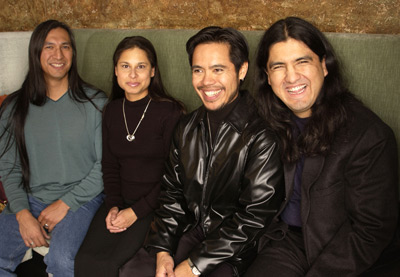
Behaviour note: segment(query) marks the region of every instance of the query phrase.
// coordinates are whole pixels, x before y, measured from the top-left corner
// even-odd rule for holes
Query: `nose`
[[[131,78],[135,78],[136,76],[136,72],[135,68],[133,68],[130,70],[129,77]]]
[[[206,71],[203,76],[203,80],[202,81],[203,85],[205,85],[205,86],[213,84],[215,81],[213,77],[213,76],[212,72],[210,72]]]
[[[295,83],[300,77],[300,75],[293,66],[288,66],[286,70],[286,72],[285,81],[289,83]]]
[[[62,49],[59,47],[58,46],[55,50],[55,55],[57,59],[62,59],[64,56]]]

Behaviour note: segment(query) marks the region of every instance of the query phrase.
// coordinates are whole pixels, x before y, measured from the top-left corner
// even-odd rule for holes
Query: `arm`
[[[103,122],[102,137],[103,142],[102,149],[102,166],[104,186],[105,198],[105,203],[108,210],[114,207],[123,208],[124,202],[121,192],[120,169],[117,157],[111,152],[109,145],[110,130],[109,129],[110,124],[112,124],[112,118],[110,114],[110,110],[106,108],[104,112]]]
[[[191,213],[187,208],[183,192],[183,185],[180,180],[181,171],[179,161],[179,147],[178,142],[181,135],[180,126],[178,126],[174,133],[170,150],[169,158],[167,159],[165,173],[163,179],[161,193],[159,198],[160,208],[156,210],[154,221],[154,227],[150,231],[148,239],[146,242],[146,247],[154,247],[171,253],[175,252],[176,248],[184,230],[190,221]]]
[[[378,128],[374,125],[370,127],[361,137],[355,146],[346,165],[345,174],[347,184],[345,190],[345,207],[349,220],[343,224],[336,234],[324,248],[311,267],[306,276],[320,276],[327,272],[331,272],[338,276],[352,276],[359,275],[374,263],[393,236],[397,220],[397,199],[398,195],[397,186],[398,182],[397,175],[397,156],[396,143],[392,132],[386,128]]]
[[[228,260],[256,245],[256,241],[260,237],[262,232],[275,215],[281,204],[284,196],[283,171],[279,155],[277,144],[263,133],[254,138],[249,151],[242,179],[241,187],[242,189],[238,201],[237,210],[232,217],[225,220],[221,225],[221,227],[208,234],[206,240],[192,251],[189,256],[193,263],[199,270],[202,274],[206,274],[215,268],[220,263]]]

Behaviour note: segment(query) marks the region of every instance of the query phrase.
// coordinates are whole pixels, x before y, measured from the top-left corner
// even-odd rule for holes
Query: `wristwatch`
[[[187,260],[193,274],[197,276],[200,276],[201,274],[201,273],[198,269],[193,263],[189,257]]]

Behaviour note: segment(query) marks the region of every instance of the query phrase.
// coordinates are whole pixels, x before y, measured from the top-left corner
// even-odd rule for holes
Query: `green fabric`
[[[78,48],[79,66],[82,78],[109,93],[111,89],[111,82],[113,73],[112,56],[116,46],[125,36],[141,35],[149,39],[154,44],[158,56],[160,69],[164,83],[170,94],[182,101],[190,112],[201,104],[191,84],[191,74],[185,47],[187,40],[199,30],[168,30],[164,29],[138,30],[79,29],[75,31]],[[348,82],[351,91],[388,124],[394,131],[397,141],[400,142],[400,117],[397,112],[400,107],[400,35],[349,34],[337,33],[325,33],[334,47],[342,63],[344,70],[344,75]],[[264,31],[242,31],[248,41],[250,49],[250,69],[243,86],[251,91],[251,85],[254,73],[254,59],[259,41]]]
[[[101,155],[102,151],[101,138],[101,112],[94,107],[90,102],[80,103],[75,102],[66,92],[58,101],[48,100],[45,105],[41,106],[30,105],[24,131],[27,151],[30,164],[30,186],[33,196],[43,203],[50,204],[59,199],[63,200],[73,212],[99,194],[103,189],[101,166]],[[16,157],[13,147],[0,159],[0,173],[9,203],[5,209],[5,213],[16,213],[24,209],[30,209],[26,193],[20,185],[22,175],[18,160],[14,167]],[[94,101],[99,108],[103,108],[106,98],[99,95]],[[91,96],[95,93],[91,89],[87,94]],[[1,122],[4,127],[6,118]]]

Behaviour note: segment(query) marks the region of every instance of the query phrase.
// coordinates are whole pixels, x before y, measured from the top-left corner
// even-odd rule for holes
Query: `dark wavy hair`
[[[65,23],[54,20],[49,20],[39,24],[34,30],[31,36],[28,50],[29,64],[29,68],[25,79],[21,88],[8,96],[4,101],[0,109],[0,118],[2,118],[6,109],[10,106],[11,109],[4,132],[0,135],[0,139],[5,140],[5,146],[1,151],[0,158],[8,151],[9,151],[15,141],[16,148],[20,159],[20,164],[22,172],[22,178],[21,183],[26,192],[30,192],[29,181],[30,176],[29,167],[29,160],[26,148],[24,132],[24,127],[30,104],[38,106],[43,106],[47,100],[47,88],[42,69],[40,59],[43,47],[47,36],[50,31],[57,28],[62,28],[68,33],[70,40],[73,53],[71,67],[68,73],[68,80],[69,88],[68,92],[75,101],[80,102],[90,101],[96,107],[92,100],[85,94],[84,87],[92,87],[81,79],[77,70],[76,47],[74,36],[70,28]]]
[[[115,51],[113,55],[113,64],[115,68],[123,52],[130,49],[138,48],[144,51],[150,63],[152,68],[154,68],[154,75],[151,79],[150,84],[148,89],[150,98],[156,101],[168,101],[175,102],[180,107],[183,112],[185,111],[184,105],[179,101],[169,95],[163,84],[160,72],[158,65],[157,57],[155,49],[151,42],[147,39],[141,36],[132,36],[128,37],[125,37],[117,46]],[[121,98],[125,96],[124,90],[120,87],[118,83],[117,76],[113,74],[112,86],[112,90],[110,96],[110,100]]]
[[[259,43],[256,60],[256,74],[255,79],[256,97],[260,113],[277,134],[280,141],[282,159],[286,162],[296,162],[301,155],[311,156],[316,155],[326,155],[330,150],[337,133],[344,125],[350,116],[346,107],[349,102],[357,101],[347,88],[341,74],[339,62],[330,43],[321,31],[305,20],[294,17],[288,17],[273,24],[264,34]],[[290,37],[307,45],[319,58],[321,62],[324,58],[328,73],[324,80],[320,93],[311,109],[312,114],[303,133],[295,140],[293,133],[295,126],[292,119],[294,115],[290,109],[276,96],[268,82],[268,77],[266,73],[270,49],[275,43],[287,41]]]
[[[192,62],[193,54],[195,49],[199,44],[212,43],[225,43],[229,45],[229,50],[230,60],[235,66],[236,73],[238,73],[241,67],[244,63],[249,61],[249,50],[247,42],[244,36],[238,31],[232,28],[223,28],[215,26],[211,26],[202,29],[188,40],[186,44],[186,50],[188,54],[189,58],[189,63],[192,67]]]

